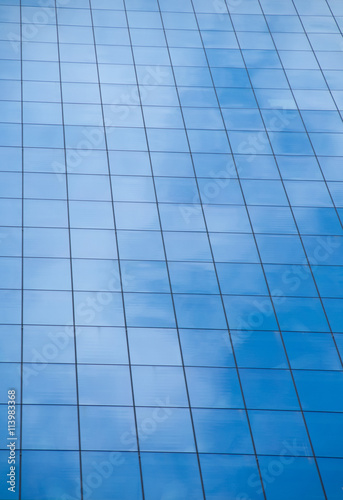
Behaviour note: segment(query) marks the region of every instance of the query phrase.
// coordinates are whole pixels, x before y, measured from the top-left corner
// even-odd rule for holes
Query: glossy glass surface
[[[0,0],[0,381],[0,500],[329,500],[342,500],[343,326],[343,124],[342,0]],[[17,492],[7,490],[7,390],[16,389],[17,417]]]

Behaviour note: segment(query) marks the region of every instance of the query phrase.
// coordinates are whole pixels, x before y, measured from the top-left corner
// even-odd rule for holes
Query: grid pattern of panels
[[[23,452],[17,465],[17,492],[9,492],[4,480],[0,482],[0,497],[4,500],[302,500],[342,500],[343,444],[343,334],[343,64],[342,53],[343,3],[336,0],[54,0],[0,0],[0,378],[3,382],[0,399],[1,425],[5,429],[8,389],[17,389],[17,438]],[[0,469],[3,479],[8,471],[5,433],[1,430]]]

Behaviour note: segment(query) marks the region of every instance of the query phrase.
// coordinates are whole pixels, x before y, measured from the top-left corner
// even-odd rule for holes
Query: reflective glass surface
[[[342,52],[343,6],[339,0],[0,0],[0,381],[0,500],[342,500],[343,444],[342,440],[343,410],[343,71]],[[13,492],[5,486],[9,465],[6,447],[10,437],[16,442],[16,484]],[[8,391],[16,391],[16,435],[7,434]]]

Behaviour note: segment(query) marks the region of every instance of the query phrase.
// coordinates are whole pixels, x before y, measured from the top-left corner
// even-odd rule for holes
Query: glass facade
[[[0,499],[26,500],[343,500],[343,228],[343,38],[343,2],[337,0],[55,0],[0,0],[0,404]]]

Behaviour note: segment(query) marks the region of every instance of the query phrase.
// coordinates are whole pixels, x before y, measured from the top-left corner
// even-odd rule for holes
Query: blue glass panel
[[[290,265],[265,265],[264,269],[270,289],[271,296],[283,295],[288,296],[294,296],[317,297],[317,291],[313,281],[310,268],[308,266]]]
[[[183,128],[183,122],[181,113],[179,109],[175,107],[162,107],[144,106],[144,115],[146,126],[150,128],[158,127],[165,128]]]
[[[179,95],[181,104],[184,107],[207,107],[214,108],[218,106],[218,102],[214,90],[211,88],[204,87],[198,88],[180,87],[178,90]]]
[[[21,344],[21,334],[19,325],[0,325],[0,361],[3,362],[20,362],[21,354],[20,356]],[[10,338],[10,342],[8,341]]]
[[[313,182],[307,180],[307,181],[285,181],[285,187],[287,191],[290,202],[293,206],[311,206],[316,199],[316,206],[320,207],[324,206],[332,206],[332,202],[328,191],[326,185],[322,182]]]
[[[163,262],[141,261],[143,262],[135,261],[123,261],[121,264],[122,282],[123,290],[129,292],[164,292],[168,293],[170,289],[166,264]]]
[[[287,368],[287,360],[279,332],[247,331],[232,331],[231,335],[234,349],[238,366],[245,368]]]
[[[144,130],[139,128],[134,128],[106,127],[106,133],[108,148],[112,150],[121,149],[131,151],[146,151],[147,149],[146,138]]]
[[[252,295],[267,295],[268,291],[261,265],[253,264],[223,263],[219,263],[217,266],[217,270],[222,293],[226,294],[241,295],[245,294]]]
[[[81,499],[80,480],[80,466],[79,453],[72,451],[24,451],[22,458],[22,474],[23,478],[22,487],[23,492],[22,498],[26,500],[30,500],[34,498],[38,500],[49,500],[54,497],[57,498],[67,495],[71,496],[79,500]],[[40,477],[42,473],[43,477]]]
[[[278,156],[277,160],[281,175],[283,179],[315,180],[322,180],[323,177],[316,159],[314,156],[295,156]]]
[[[114,230],[86,229],[71,229],[71,253],[74,258],[116,259],[117,255],[116,240]]]
[[[168,398],[164,397],[157,407],[153,408],[136,408],[137,418],[138,432],[141,451],[186,452],[194,452],[195,448],[194,439],[189,410],[181,408],[168,408]]]
[[[106,229],[112,229],[114,225],[112,207],[111,203],[107,202],[85,201],[72,201],[69,203],[70,225],[74,228],[83,228]]]
[[[306,260],[300,239],[298,236],[278,235],[257,235],[256,238],[263,263],[278,264],[303,264]]]
[[[144,85],[140,85],[140,90],[141,102],[143,106],[179,106],[178,95],[174,86],[169,85],[167,86],[168,81],[165,81],[165,86],[148,85],[144,81]],[[181,133],[177,134],[177,133],[173,135],[176,142],[179,137],[181,145],[183,142]],[[156,132],[154,138],[157,141],[159,138],[162,142],[163,137]],[[158,77],[159,79],[166,78],[165,73]],[[169,134],[172,135],[170,131]],[[151,135],[153,136],[153,132]]]
[[[79,363],[127,364],[128,362],[127,346],[125,332],[123,329],[117,328],[91,327],[85,327],[81,328],[76,328],[76,334],[77,358]]]
[[[162,29],[153,29],[147,28],[143,30],[139,28],[131,28],[130,33],[132,41],[132,45],[141,47],[142,46],[155,46],[162,47],[166,45],[164,33]],[[130,41],[128,39],[128,45],[130,45]],[[121,41],[117,43],[122,43]],[[143,5],[140,6],[143,8]]]
[[[133,387],[136,406],[161,406],[162,403],[168,406],[175,407],[188,407],[188,402],[184,374],[181,367],[143,366],[132,366]]]
[[[12,123],[20,123],[21,119],[21,107],[19,102],[12,101],[0,101],[1,122]]]
[[[80,76],[77,80],[77,82],[69,81],[62,81],[62,87],[63,97],[64,103],[91,103],[96,104],[100,103],[99,85],[94,83],[87,83],[80,81],[83,78]]]
[[[62,124],[62,109],[60,104],[54,103],[43,103],[23,102],[23,119],[24,123],[39,124],[43,123],[50,124]]]
[[[15,60],[2,60],[1,62],[1,66],[0,75],[1,79],[18,80],[20,80],[20,62]],[[7,36],[9,28],[13,28],[13,25],[5,25],[4,29],[6,33],[5,37],[6,36]],[[2,33],[2,29],[4,25],[2,25],[1,27],[1,31]]]
[[[192,177],[194,174],[193,167],[190,155],[185,153],[153,152],[150,154],[151,158],[152,168],[155,176],[165,176],[169,177],[173,176],[178,177]]]
[[[205,409],[197,409],[192,412],[193,416],[198,447],[200,453],[211,453],[215,452],[220,453],[249,454],[253,453],[253,448],[246,415],[243,410]]]
[[[223,297],[227,316],[230,329],[254,330],[256,329],[267,330],[277,330],[277,325],[272,304],[269,297],[247,296],[229,296],[227,295]]]
[[[187,178],[156,178],[155,182],[157,197],[158,202],[174,203],[199,203],[199,198],[197,185],[195,180]]]
[[[16,324],[20,323],[21,307],[21,303],[20,292],[16,290],[0,290],[0,314],[2,318],[2,324]]]
[[[73,259],[73,284],[74,290],[80,291],[85,291],[89,290],[96,291],[120,291],[120,285],[121,285],[118,265],[117,261],[106,260],[86,259]]]
[[[312,266],[313,273],[320,293],[322,297],[330,297],[337,298],[343,296],[343,276],[341,267],[331,266]]]
[[[7,227],[1,227],[0,234],[0,257],[12,255],[11,256],[19,257],[21,253],[22,236],[21,232],[19,228]],[[15,205],[13,208],[15,209]]]
[[[64,123],[67,125],[99,125],[102,120],[101,109],[99,105],[95,104],[63,104]]]
[[[244,369],[240,369],[240,376],[247,407],[257,409],[290,410],[295,410],[299,409],[299,405],[294,387],[293,381],[289,370],[280,370]]]
[[[243,204],[243,199],[240,187],[237,180],[233,179],[224,180],[220,179],[214,181],[209,179],[199,179],[198,183],[201,197],[203,203],[222,204],[230,204],[239,205]]]
[[[79,449],[78,434],[77,406],[43,405],[24,405],[23,410],[23,449],[34,449],[75,450]],[[67,421],[69,426],[64,425]]]
[[[230,367],[234,366],[234,360],[229,335],[227,330],[198,330],[186,329],[184,330],[180,330],[180,337],[184,362],[187,366]]]
[[[35,148],[29,147],[24,149],[24,171],[29,172],[45,172],[50,173],[52,172],[59,175],[56,176],[61,184],[65,184],[65,179],[64,175],[65,171],[65,157],[63,149],[39,148]],[[77,164],[80,158],[77,154]]]
[[[325,208],[321,207],[315,208],[295,207],[293,211],[298,227],[302,234],[315,234],[319,235],[321,234],[342,235],[342,227],[336,212],[334,208]]]
[[[259,111],[255,109],[223,109],[223,114],[225,125],[228,130],[264,130],[264,126]]]
[[[26,258],[24,261],[24,285],[26,289],[49,290],[71,290],[71,273],[70,262],[68,259],[44,258]]]
[[[329,498],[335,499],[339,499],[342,490],[341,479],[342,470],[343,464],[343,460],[336,459],[322,458],[318,458],[318,462],[319,468],[323,481],[325,489]]]
[[[343,262],[343,255],[341,250],[341,246],[343,242],[342,238],[337,236],[322,237],[316,236],[303,236],[303,242],[308,256],[310,260],[314,263],[324,263],[327,265],[341,265]]]
[[[263,471],[267,471],[263,478],[266,493],[271,500],[286,500],[291,497],[297,500],[301,500],[307,495],[314,500],[322,500],[325,498],[316,466],[315,461],[312,459],[301,457],[295,457],[287,458],[283,456],[282,458],[268,457],[259,457],[260,465]]]
[[[204,211],[206,220],[209,231],[222,232],[243,232],[247,233],[251,231],[251,227],[249,221],[246,208],[243,206],[233,206],[235,207],[212,205],[204,205]],[[220,192],[218,187],[217,191],[213,191],[213,194]],[[214,203],[217,203],[217,198],[213,198]],[[206,181],[204,184],[206,188]]]
[[[118,451],[135,451],[137,448],[137,441],[136,434],[134,430],[134,417],[132,408],[128,407],[85,406],[80,406],[80,413],[81,449],[85,450]]]
[[[67,206],[65,201],[49,200],[25,200],[24,203],[25,210],[24,211],[24,223],[26,226],[37,227],[68,227]]]
[[[23,61],[23,75],[24,79],[28,81],[32,80],[49,81],[59,81],[59,66],[58,62],[48,61]]]
[[[199,263],[183,263],[172,262],[168,265],[173,293],[219,293],[219,290],[216,276],[213,264]]]
[[[342,421],[343,415],[340,413],[324,413],[307,412],[305,415],[315,453],[319,456],[324,457],[331,457],[342,458],[343,450],[342,435],[339,430],[342,426]],[[322,429],[326,428],[325,436],[323,436]]]
[[[284,300],[275,300],[274,302],[277,316],[282,330],[299,331],[312,331],[323,332],[328,331],[329,327],[320,300],[316,298],[291,298],[285,297]]]
[[[341,412],[343,406],[341,398],[336,397],[341,393],[343,384],[343,372],[327,371],[314,371],[300,370],[293,372],[301,403],[304,410],[317,411],[334,411]]]
[[[24,365],[23,372],[25,380],[23,391],[23,403],[30,404],[76,404],[76,374],[74,365],[60,364],[46,364],[41,366],[28,363]]]
[[[176,330],[168,329],[156,329],[134,328],[128,328],[128,335],[131,361],[133,364],[150,365],[181,365],[181,356],[177,333]]]
[[[195,367],[186,369],[186,375],[190,399],[191,407],[216,408],[241,408],[244,406],[237,374],[236,370],[232,368],[203,368]]]
[[[80,365],[78,368],[78,381],[79,401],[81,405],[132,405],[130,375],[128,366],[113,366],[91,365]]]
[[[156,129],[147,129],[148,138],[149,146],[151,150],[156,152],[160,151],[173,152],[188,152],[189,150],[187,139],[184,131],[175,129],[169,129],[167,135],[164,130]]]
[[[249,410],[249,417],[256,448],[258,454],[265,454],[289,456],[297,457],[298,456],[311,456],[312,454],[303,418],[300,412],[282,411],[267,411]]]
[[[141,500],[142,492],[138,456],[136,453],[118,452],[87,451],[82,453],[83,493],[93,500],[100,495],[103,500],[129,500],[133,498]]]
[[[23,307],[24,321],[26,324],[39,325],[68,325],[72,323],[72,299],[71,292],[65,291],[51,291],[29,290],[24,292],[24,302]]]
[[[175,498],[182,499],[196,500],[202,497],[202,492],[198,462],[194,454],[178,453],[143,453],[141,456],[145,495],[152,500],[159,500],[166,495],[173,495]]]
[[[9,399],[7,391],[10,390],[15,390],[15,398],[16,404],[20,404],[21,392],[21,386],[20,379],[21,371],[19,363],[11,363],[0,363],[0,375],[2,380],[6,380],[6,387],[8,387],[6,390],[2,391],[2,394],[0,398],[0,404],[8,405],[8,401]],[[7,415],[6,416],[6,420],[8,420]],[[23,378],[24,380],[24,373]]]
[[[272,211],[269,207],[257,206],[249,206],[248,209],[252,225],[255,233],[297,234],[297,230],[291,210],[287,207],[277,207],[273,206]]]
[[[152,203],[143,203],[121,202],[115,202],[116,227],[119,229],[129,230],[127,229],[156,230],[160,229],[158,214],[156,205]]]
[[[21,288],[21,270],[20,259],[16,258],[10,258],[2,257],[0,260],[0,268],[1,280],[0,287],[6,289],[17,289]]]
[[[141,152],[127,151],[110,151],[109,156],[110,170],[112,174],[117,175],[151,175],[151,171],[148,153],[140,151]],[[116,177],[111,180],[115,183],[116,181]]]
[[[26,198],[38,198],[61,199],[66,199],[66,186],[65,179],[63,174],[58,175],[41,173],[25,173],[24,178],[24,194]]]
[[[39,370],[45,368],[45,363],[75,363],[74,328],[71,326],[36,326],[24,326],[23,331],[23,361],[29,363],[37,363],[35,367]],[[28,374],[33,375],[35,371],[27,370]],[[40,366],[38,363],[42,363]]]
[[[172,261],[174,260],[179,261],[211,261],[211,254],[207,235],[204,233],[198,233],[194,234],[190,233],[172,232],[163,234],[166,248],[167,258]]]
[[[259,262],[259,258],[255,242],[253,236],[250,234],[230,234],[210,233],[210,238],[212,246],[214,257],[217,262],[245,262],[257,263]]]
[[[0,147],[0,157],[2,166],[0,168],[5,171],[21,171],[22,157],[22,153],[21,148],[7,147]]]
[[[118,244],[120,257],[123,259],[142,260],[164,260],[164,252],[162,240],[160,232],[150,231],[118,231]]]
[[[56,82],[37,82],[25,81],[23,84],[23,97],[25,101],[40,102],[44,99],[44,102],[60,102],[61,96],[60,85]],[[26,129],[29,130],[33,130],[32,127]],[[31,146],[34,144],[28,144]]]
[[[104,131],[102,127],[93,127],[90,125],[67,125],[64,127],[66,147],[69,148],[78,150],[83,148],[87,149],[105,149],[105,142]]]
[[[226,323],[222,303],[220,297],[216,295],[187,295],[179,294],[174,296],[174,300],[177,318],[180,328],[226,328]]]
[[[19,125],[15,124],[8,124],[0,123],[0,132],[1,136],[0,143],[1,146],[21,146],[22,139],[21,138],[21,133]]]
[[[212,500],[220,500],[223,498],[248,498],[252,500],[257,500],[261,497],[262,489],[255,457],[240,455],[200,454],[200,461],[206,497]]]
[[[292,369],[334,370],[332,369],[341,370],[341,364],[332,336],[329,334],[308,332],[284,332],[283,337]]]
[[[205,231],[205,223],[201,206],[200,204],[159,204],[159,210],[161,221],[161,226],[164,231]]]
[[[90,292],[74,292],[75,321],[77,325],[88,326],[123,326],[124,324],[122,298],[120,293],[106,291],[104,292]]]
[[[252,84],[255,89],[264,88],[269,88],[288,89],[288,83],[284,71],[280,69],[269,69],[253,68],[249,68],[249,74]]]
[[[169,294],[161,294],[155,293],[151,294],[145,293],[125,293],[124,298],[128,327],[162,327],[171,328],[175,326],[175,321],[173,308],[171,298]]]
[[[327,314],[330,325],[333,331],[338,332],[343,332],[343,318],[342,299],[323,299],[324,306]]]

